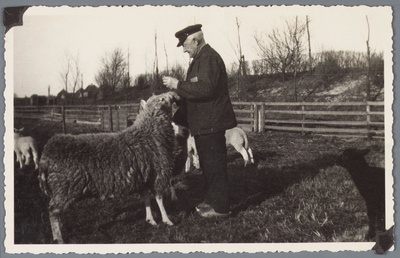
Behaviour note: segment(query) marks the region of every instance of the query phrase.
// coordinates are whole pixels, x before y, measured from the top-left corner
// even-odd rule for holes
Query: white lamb
[[[28,136],[22,136],[20,132],[25,128],[17,129],[14,128],[14,151],[15,151],[21,170],[25,165],[29,165],[30,159],[31,161],[31,152],[35,166],[35,170],[37,170],[39,161],[38,156],[37,146],[36,142],[32,137]]]
[[[254,159],[253,154],[251,149],[248,145],[248,139],[246,133],[242,129],[238,127],[231,128],[233,129],[226,130],[225,135],[226,141],[226,145],[230,145],[234,147],[236,151],[240,153],[243,157],[245,166],[249,163],[254,164]],[[191,162],[190,157],[192,157],[194,167],[198,169],[200,168],[200,164],[198,155],[195,143],[194,136],[190,135],[187,141],[188,147],[188,157],[186,162],[185,171],[186,172],[190,171]]]

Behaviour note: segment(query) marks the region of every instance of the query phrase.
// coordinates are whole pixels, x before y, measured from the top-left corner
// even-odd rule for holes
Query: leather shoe
[[[208,208],[201,208],[197,210],[200,216],[205,218],[220,217],[227,217],[231,215],[231,212],[223,213],[216,212],[213,208],[209,206]]]
[[[203,202],[201,203],[196,206],[196,210],[199,211],[203,209],[209,209],[207,208],[212,207],[208,204]]]

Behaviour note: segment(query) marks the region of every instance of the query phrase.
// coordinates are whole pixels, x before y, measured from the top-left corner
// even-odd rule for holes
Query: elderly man
[[[225,140],[225,130],[235,127],[237,123],[230,100],[228,90],[227,75],[225,65],[219,54],[205,42],[203,34],[201,30],[202,25],[198,24],[187,27],[182,30],[178,31],[175,35],[179,40],[177,47],[183,46],[183,51],[188,54],[192,60],[187,73],[186,81],[180,81],[171,77],[164,77],[163,82],[167,87],[176,91],[184,100],[174,119],[176,123],[188,126],[195,139],[195,141],[205,182],[205,197],[203,202],[196,207],[198,213],[203,217],[224,217],[229,216],[230,212],[227,166],[227,152]]]

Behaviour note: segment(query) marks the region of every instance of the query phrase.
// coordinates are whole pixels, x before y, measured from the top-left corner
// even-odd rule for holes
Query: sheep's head
[[[163,94],[155,95],[151,96],[147,101],[141,100],[141,110],[146,110],[153,116],[168,115],[172,118],[172,109],[173,103],[174,103],[180,100],[180,98],[178,94],[174,92],[168,92]]]
[[[345,150],[344,150],[341,155],[337,158],[336,163],[336,165],[343,166],[343,167],[354,166],[362,165],[362,164],[366,163],[364,156],[368,154],[370,151],[370,149],[362,149],[350,148]]]
[[[14,139],[16,139],[22,137],[22,136],[21,132],[24,130],[24,126],[23,128],[19,129],[14,128]]]
[[[14,133],[19,133],[23,131],[24,129],[24,127],[20,128],[22,129],[18,129],[14,128]]]

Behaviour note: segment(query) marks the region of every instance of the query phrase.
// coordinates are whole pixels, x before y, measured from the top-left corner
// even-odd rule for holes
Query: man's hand
[[[168,76],[163,76],[162,81],[163,79],[163,84],[170,89],[177,89],[177,88],[179,81],[178,79]]]

